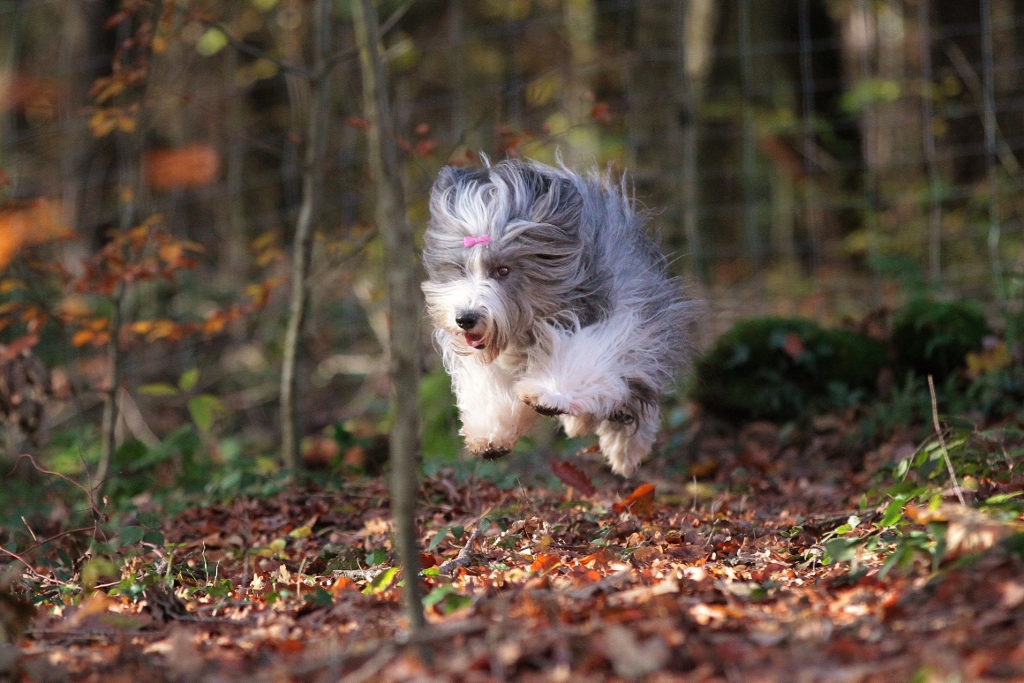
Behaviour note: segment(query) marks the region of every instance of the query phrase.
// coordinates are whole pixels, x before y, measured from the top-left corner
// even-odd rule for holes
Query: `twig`
[[[92,532],[94,535],[97,530],[97,525],[93,525],[64,531],[37,542],[24,550],[27,552],[48,544],[63,537],[82,532]]]
[[[471,549],[474,542],[481,535],[478,527],[473,532],[463,547],[455,558],[443,562],[438,568],[440,574],[449,575],[458,567],[464,567],[470,563],[471,559]]]
[[[29,460],[35,469],[39,472],[57,477],[82,490],[88,497],[91,509],[94,519],[99,520],[102,518],[101,512],[96,505],[92,490],[84,486],[63,474],[43,468],[35,459],[34,456],[28,453],[22,453],[15,462],[9,475],[13,472],[20,460],[24,458]]]
[[[942,453],[950,476],[954,491],[956,494],[961,505],[966,506],[966,502],[963,496],[959,485],[957,481],[955,472],[950,459],[943,434],[940,425],[937,407],[937,402],[933,379],[931,375],[928,375],[928,382],[930,393],[934,428],[939,441]]]
[[[406,4],[393,11],[391,15],[379,26],[379,33],[381,38],[388,33],[401,19],[417,0],[409,0]],[[358,47],[351,47],[334,54],[326,61],[325,71],[329,72],[332,67],[340,63],[358,56]]]
[[[340,63],[358,57],[358,49],[354,47],[348,48],[332,55],[325,60],[324,68],[315,72],[296,64],[291,63],[280,58],[265,50],[261,49],[232,36],[231,31],[221,23],[210,19],[199,17],[198,22],[207,28],[215,29],[223,35],[227,43],[237,51],[253,58],[265,60],[274,64],[284,72],[298,75],[311,81],[324,79],[333,67]],[[406,4],[395,10],[380,26],[380,33],[382,37],[390,31],[396,25],[415,2],[417,0],[410,0]],[[186,13],[188,8],[179,8],[179,12]]]
[[[266,51],[249,44],[232,36],[230,30],[219,22],[199,17],[198,22],[207,28],[217,30],[222,34],[229,45],[239,52],[258,59],[263,59],[272,63],[279,67],[282,71],[297,74],[311,80],[317,77],[311,71],[295,64],[291,64]],[[182,7],[179,11],[186,12],[187,8]]]
[[[0,546],[0,552],[5,554],[22,563],[30,574],[41,581],[48,582],[71,588],[77,588],[74,584],[68,583],[55,578],[46,576],[37,572],[29,562],[19,555]]]
[[[31,528],[28,522],[24,516],[21,516],[21,519],[24,525],[29,532],[32,537],[33,541],[38,542],[38,539],[35,533]]]
[[[946,41],[944,48],[947,56],[963,82],[967,85],[973,97],[981,101],[984,97],[984,84],[973,66],[960,47],[952,41]],[[1014,174],[1020,171],[1020,165],[999,126],[996,121],[995,132],[998,140],[997,145],[997,154],[1000,163],[1009,174]]]

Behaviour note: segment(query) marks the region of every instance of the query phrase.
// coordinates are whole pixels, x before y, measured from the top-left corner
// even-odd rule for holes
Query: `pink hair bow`
[[[485,234],[479,237],[467,236],[463,239],[463,243],[464,247],[469,248],[479,244],[482,245],[486,245],[490,244],[491,240],[490,236]]]

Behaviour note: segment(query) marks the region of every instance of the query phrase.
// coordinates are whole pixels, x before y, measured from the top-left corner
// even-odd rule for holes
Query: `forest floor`
[[[28,610],[17,592],[0,593],[0,623],[14,645],[0,645],[0,680],[13,681],[544,681],[975,681],[1024,680],[1024,566],[1018,509],[1001,508],[1024,483],[1011,458],[954,490],[940,485],[930,504],[895,495],[890,465],[920,446],[899,433],[869,451],[846,446],[842,426],[824,421],[796,446],[786,446],[774,424],[695,429],[686,474],[659,475],[668,456],[650,463],[631,483],[608,475],[598,455],[585,454],[553,467],[563,486],[500,488],[490,482],[442,473],[423,482],[419,512],[429,628],[417,643],[409,644],[391,543],[387,483],[378,478],[191,507],[164,522],[162,544],[124,537],[138,549],[111,580],[94,578],[95,590]],[[57,592],[45,566],[37,564],[19,580]]]

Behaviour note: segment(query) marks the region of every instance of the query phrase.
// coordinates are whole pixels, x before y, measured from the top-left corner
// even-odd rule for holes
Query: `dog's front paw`
[[[467,450],[473,455],[486,460],[495,460],[505,456],[512,451],[512,447],[496,443],[488,439],[467,439],[466,444]]]
[[[520,400],[534,409],[537,413],[547,416],[569,415],[578,417],[582,412],[579,406],[571,397],[561,393],[549,390],[532,382],[523,381],[516,385],[515,390]]]

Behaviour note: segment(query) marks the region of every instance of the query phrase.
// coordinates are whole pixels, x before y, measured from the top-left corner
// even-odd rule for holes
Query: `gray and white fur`
[[[507,454],[539,414],[557,416],[569,436],[595,432],[612,470],[628,477],[652,448],[659,425],[659,398],[689,354],[685,329],[693,313],[678,281],[667,275],[667,260],[649,237],[624,187],[596,174],[585,178],[565,168],[508,159],[480,169],[443,168],[430,197],[431,220],[426,233],[423,258],[429,278],[422,286],[446,369],[451,374],[468,451],[488,459]]]

